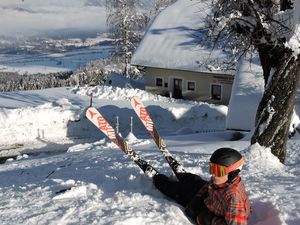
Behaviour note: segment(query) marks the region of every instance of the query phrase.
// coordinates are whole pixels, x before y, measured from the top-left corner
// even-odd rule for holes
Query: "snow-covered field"
[[[298,177],[300,173],[300,139],[296,137],[289,141],[287,163],[283,166],[269,151],[257,146],[249,147],[250,133],[239,141],[234,141],[235,133],[224,130],[227,111],[227,107],[171,99],[152,95],[141,90],[127,87],[121,87],[98,86],[93,88],[61,88],[22,92],[0,93],[0,145],[0,155],[10,158],[0,165],[0,218],[1,224],[152,224],[190,224],[181,207],[163,196],[155,188],[152,183],[139,169],[136,165],[108,140],[83,116],[84,110],[91,102],[87,94],[94,93],[93,105],[101,111],[114,126],[116,122],[116,116],[119,116],[121,134],[129,140],[133,147],[144,159],[149,160],[160,172],[172,175],[170,169],[130,106],[129,99],[135,95],[143,100],[172,153],[190,171],[209,179],[208,162],[210,155],[216,148],[227,146],[240,150],[246,158],[246,164],[242,173],[253,207],[253,212],[249,225],[300,225],[300,183]],[[130,117],[133,117],[133,132],[134,136],[130,133]],[[18,158],[12,159],[12,154],[18,154]]]
[[[56,53],[51,52],[39,53],[22,53],[0,54],[0,72],[16,72],[20,74],[24,74],[49,73],[65,71],[73,71],[77,69],[94,60],[97,60],[107,58],[111,55],[112,47],[109,43],[108,45],[105,40],[99,40],[95,43],[92,43],[84,45],[86,43],[78,42],[84,46],[77,46],[75,41],[71,49]],[[57,45],[57,42],[53,43]],[[62,44],[65,46],[66,43]],[[92,40],[96,40],[96,38]]]

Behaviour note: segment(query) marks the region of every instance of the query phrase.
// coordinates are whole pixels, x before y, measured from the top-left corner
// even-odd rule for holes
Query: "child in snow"
[[[211,156],[209,165],[212,176],[211,181],[205,181],[199,176],[189,173],[177,173],[176,176],[178,181],[173,180],[162,174],[158,174],[153,177],[153,182],[157,189],[167,196],[174,200],[185,208],[186,215],[199,225],[248,225],[248,217],[251,211],[249,200],[245,190],[245,187],[239,175],[238,176],[243,164],[243,156],[237,151],[230,148],[219,148]]]

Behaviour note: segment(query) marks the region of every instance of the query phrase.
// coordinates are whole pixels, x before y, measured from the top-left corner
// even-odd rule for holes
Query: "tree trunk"
[[[124,53],[123,51],[124,57],[124,64],[125,62],[124,73],[125,77],[129,78],[129,26],[129,22],[127,21],[128,13],[127,6],[125,3],[124,7],[125,13],[125,18],[123,20],[124,39]]]
[[[290,123],[294,108],[296,93],[299,81],[300,71],[300,54],[297,59],[291,50],[285,49],[274,72],[265,86],[266,89],[257,110],[255,131],[251,139],[251,144],[258,143],[262,146],[271,148],[272,153],[279,158],[282,163],[284,163],[286,155],[286,146]]]
[[[293,7],[292,8],[293,4],[293,1],[291,0],[280,0],[280,10],[283,11],[287,10],[288,9],[292,9]]]

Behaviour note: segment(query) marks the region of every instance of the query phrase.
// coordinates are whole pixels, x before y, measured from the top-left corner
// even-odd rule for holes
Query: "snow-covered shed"
[[[255,118],[258,105],[262,97],[264,90],[264,86],[263,73],[258,56],[244,56],[239,62],[237,66],[235,77],[232,89],[232,93],[228,107],[228,110],[226,124],[226,129],[233,130],[245,131],[249,131],[253,129],[255,125]]]
[[[226,129],[230,130],[247,131],[251,131],[255,126],[255,119],[257,108],[263,95],[264,90],[264,86],[263,73],[262,69],[258,55],[248,55],[241,58],[237,66],[231,94],[230,101],[228,106],[228,110],[226,122]],[[290,133],[293,134],[299,126],[300,122],[299,116],[295,110],[291,120],[290,129]]]
[[[145,71],[145,76],[146,90],[153,93],[180,98],[202,101],[218,104],[228,104],[231,93],[232,85],[234,77],[232,71],[227,71],[223,69],[226,56],[226,51],[219,49],[213,49],[207,46],[198,44],[202,36],[201,27],[203,28],[206,16],[210,11],[210,5],[206,2],[183,0],[179,0],[163,10],[153,21],[146,32],[140,44],[132,57],[132,64]]]

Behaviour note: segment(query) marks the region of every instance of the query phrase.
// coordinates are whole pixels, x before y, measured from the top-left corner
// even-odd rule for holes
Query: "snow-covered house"
[[[204,20],[211,8],[204,2],[185,0],[179,0],[163,10],[152,22],[132,58],[132,64],[145,71],[145,78],[146,90],[153,93],[180,98],[195,100],[218,104],[228,104],[230,98],[233,80],[234,77],[232,71],[223,70],[226,52],[220,49],[213,49],[210,47],[198,44],[202,34],[199,28],[204,27]]]

